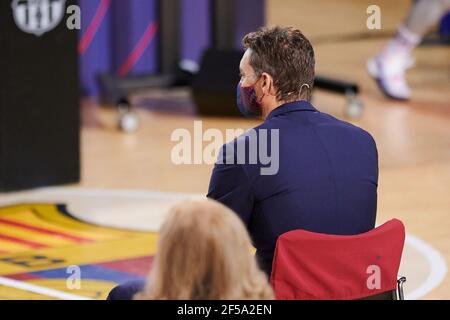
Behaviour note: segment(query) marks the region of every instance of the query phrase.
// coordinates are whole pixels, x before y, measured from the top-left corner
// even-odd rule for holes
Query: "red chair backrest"
[[[396,289],[398,272],[405,239],[405,228],[401,221],[394,219],[375,229],[364,234],[348,236],[327,235],[298,230],[285,233],[278,238],[274,258],[271,279],[271,283],[278,300],[331,300],[360,299],[379,294]]]

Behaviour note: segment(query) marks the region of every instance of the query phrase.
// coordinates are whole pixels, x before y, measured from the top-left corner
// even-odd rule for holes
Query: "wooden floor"
[[[175,129],[186,129],[194,136],[194,121],[201,121],[204,130],[213,128],[225,133],[226,129],[248,129],[258,125],[258,121],[235,118],[203,117],[196,115],[188,89],[146,91],[131,96],[141,120],[139,131],[134,134],[124,134],[117,129],[117,114],[114,108],[99,105],[95,100],[85,99],[82,104],[82,182],[70,188],[3,195],[0,199],[0,212],[7,223],[0,232],[8,233],[15,232],[15,240],[36,247],[38,240],[48,245],[42,252],[55,250],[71,264],[79,264],[106,277],[88,282],[87,291],[79,294],[95,298],[104,298],[111,287],[121,279],[124,266],[141,266],[136,275],[145,276],[149,261],[156,250],[157,230],[164,217],[164,213],[170,202],[187,196],[161,193],[174,192],[202,195],[206,194],[213,164],[175,166],[171,159],[172,148],[177,144],[170,139]],[[318,74],[356,82],[361,86],[361,98],[365,107],[363,116],[358,120],[346,119],[344,115],[345,99],[341,96],[320,91],[315,91],[313,104],[321,111],[351,122],[370,132],[378,144],[380,170],[377,224],[395,217],[405,222],[407,234],[423,240],[434,248],[450,267],[450,46],[422,46],[415,50],[416,67],[408,72],[407,77],[413,91],[413,99],[406,103],[396,102],[385,99],[367,73],[365,66],[367,59],[376,53],[394,32],[410,6],[411,0],[339,0],[266,0],[268,25],[289,25],[298,27],[312,40],[316,53]],[[53,279],[56,271],[36,269],[33,275],[24,275],[21,267],[12,270],[8,259],[7,264],[0,265],[0,274],[21,281],[32,280],[43,287],[65,290],[65,269],[60,266],[61,279]],[[60,222],[52,225],[35,218],[36,205],[4,207],[9,204],[21,204],[29,201],[39,203],[43,198],[45,202],[56,204],[63,198],[71,213],[84,221],[86,233],[81,235],[71,227],[82,222],[70,220],[60,207],[49,205],[38,209]],[[425,282],[431,268],[409,240],[407,244],[406,270],[421,282]],[[366,27],[366,9],[369,4],[378,4],[382,11],[382,30],[369,32]],[[439,285],[426,295],[425,299],[450,299],[450,274]],[[38,298],[43,296],[28,295],[11,285],[0,286],[0,298]],[[91,238],[109,237],[121,244],[93,241],[81,251],[71,245],[68,249],[62,246],[83,240],[80,236]],[[11,248],[0,248],[2,254],[24,249],[18,244],[10,244]],[[127,234],[130,244],[118,238]],[[63,239],[54,239],[55,229]],[[104,270],[115,269],[114,276]],[[151,231],[143,235],[137,231]],[[94,191],[88,188],[105,189]],[[34,238],[39,230],[39,238]],[[128,237],[128,233],[137,237]]]
[[[408,233],[416,235],[434,246],[445,258],[450,266],[450,47],[420,47],[414,53],[418,65],[408,73],[408,80],[414,92],[412,102],[402,103],[386,100],[366,73],[365,66],[366,60],[380,49],[387,39],[376,35],[363,40],[333,41],[333,37],[358,32],[367,32],[365,25],[367,1],[312,1],[307,3],[294,0],[269,0],[268,5],[268,16],[269,24],[295,25],[303,29],[313,40],[317,56],[317,67],[318,73],[358,82],[362,89],[361,98],[365,105],[365,112],[362,118],[352,122],[372,133],[378,144],[380,163],[379,203],[378,218],[379,224],[395,216],[405,222]],[[179,100],[188,99],[188,92],[149,92],[150,99],[147,108],[138,108],[142,123],[139,133],[129,135],[120,133],[116,128],[116,113],[111,109],[101,108],[91,101],[85,101],[82,137],[83,163],[82,187],[129,189],[139,189],[196,193],[204,194],[207,189],[212,165],[175,166],[169,158],[174,144],[170,139],[173,129],[185,128],[193,132],[193,121],[202,119],[204,128],[216,128],[223,131],[227,128],[250,128],[258,123],[254,121],[226,118],[202,118],[187,112],[179,113],[176,108],[168,108],[162,97],[173,95]],[[390,1],[378,1],[382,7],[384,33],[393,32],[401,19],[406,13],[409,1],[396,1],[394,6]],[[345,101],[342,97],[318,91],[313,102],[320,110],[342,118]],[[450,279],[448,275],[440,286],[425,298],[450,299]],[[346,14],[342,14],[342,6],[346,6]]]

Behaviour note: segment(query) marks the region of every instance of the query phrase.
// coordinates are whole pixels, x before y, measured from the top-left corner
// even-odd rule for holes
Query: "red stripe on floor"
[[[1,234],[0,235],[0,240],[3,240],[16,243],[27,246],[34,249],[48,248],[49,246],[44,244],[18,238]]]
[[[7,278],[14,280],[21,281],[36,280],[41,279],[45,279],[42,277],[38,276],[28,273],[26,274],[19,274],[7,276]]]
[[[153,262],[153,256],[146,256],[148,257],[143,257],[114,261],[98,264],[98,265],[109,269],[113,269],[118,271],[125,272],[141,276],[146,276],[150,270],[151,266]]]
[[[9,219],[0,218],[0,224],[2,224],[15,227],[33,231],[62,238],[64,238],[72,241],[81,243],[90,242],[94,242],[94,240],[86,238],[76,236],[61,232],[51,230],[44,228],[34,226],[19,222],[8,220]]]

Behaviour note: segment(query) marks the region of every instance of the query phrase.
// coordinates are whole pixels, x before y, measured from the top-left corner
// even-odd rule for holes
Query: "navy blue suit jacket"
[[[257,256],[263,270],[270,276],[272,265],[272,261],[277,238],[284,233],[292,230],[301,229],[319,233],[342,235],[350,235],[363,233],[373,229],[375,225],[377,205],[378,157],[375,141],[369,133],[355,126],[318,111],[307,101],[298,101],[280,106],[269,115],[263,124],[254,129],[257,134],[244,134],[222,148],[222,163],[215,164],[210,183],[208,197],[219,201],[235,211],[241,218],[247,227],[257,251]],[[261,175],[261,168],[268,167],[267,162],[257,161],[249,160],[250,142],[255,140],[259,143],[265,135],[260,134],[266,130],[269,140],[269,152],[277,152],[277,148],[272,144],[278,140],[270,135],[271,129],[278,129],[279,135],[278,141],[279,169],[275,175]],[[241,146],[247,146],[244,165],[242,159]]]

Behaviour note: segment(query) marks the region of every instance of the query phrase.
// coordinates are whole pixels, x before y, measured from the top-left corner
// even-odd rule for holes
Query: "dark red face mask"
[[[246,117],[252,118],[256,117],[260,117],[262,113],[262,107],[256,95],[255,85],[259,80],[253,85],[246,87],[242,87],[242,81],[238,83],[237,92],[237,104],[242,114]]]

